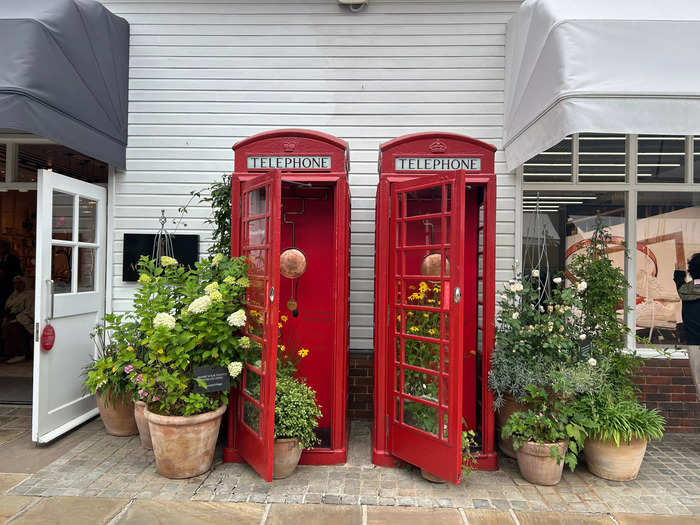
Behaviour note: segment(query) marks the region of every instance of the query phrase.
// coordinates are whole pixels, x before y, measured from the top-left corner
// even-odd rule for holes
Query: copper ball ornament
[[[438,253],[433,253],[424,257],[421,263],[420,268],[421,275],[430,276],[441,276],[441,270],[442,256]],[[449,259],[446,259],[445,264],[445,275],[449,275],[450,271],[450,266]]]
[[[305,273],[307,265],[307,260],[305,255],[299,250],[295,248],[290,248],[285,250],[281,253],[280,260],[280,272],[282,276],[292,279],[298,278]]]

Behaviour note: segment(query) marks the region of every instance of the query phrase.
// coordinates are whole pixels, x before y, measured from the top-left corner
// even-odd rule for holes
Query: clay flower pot
[[[281,439],[275,439],[274,446],[273,479],[282,479],[287,477],[292,474],[298,464],[302,451],[299,445],[299,440],[296,438],[285,438]]]
[[[139,401],[134,402],[134,414],[142,446],[147,449],[153,449],[152,445],[149,426],[148,422],[144,414],[144,410],[146,406],[145,402]]]
[[[444,479],[432,474],[424,469],[422,467],[421,469],[421,474],[424,479],[428,481],[433,483],[442,484],[447,483],[447,480]]]
[[[96,394],[97,403],[100,414],[108,434],[116,436],[130,436],[138,434],[138,430],[134,416],[134,403],[130,400],[117,398],[116,400],[110,399],[111,392],[102,392],[98,391]]]
[[[223,404],[217,410],[193,416],[165,416],[149,412],[148,407],[144,407],[144,414],[148,422],[158,472],[166,478],[177,479],[194,477],[208,471],[212,463],[222,417],[228,406]]]
[[[505,439],[501,437],[501,430],[506,423],[509,417],[514,413],[518,411],[527,411],[527,406],[518,402],[511,396],[507,394],[504,397],[504,402],[500,409],[495,414],[496,435],[498,436],[498,446],[501,452],[505,455],[512,458],[516,459],[516,453],[513,447],[513,443],[512,438]]]
[[[612,441],[593,439],[586,439],[584,443],[584,455],[586,464],[590,472],[599,477],[615,481],[629,481],[637,478],[646,450],[647,443],[646,439],[635,439],[629,442],[621,442],[619,447]]]
[[[562,475],[564,464],[563,458],[568,448],[568,440],[555,443],[539,444],[532,442],[527,442],[520,447],[516,452],[519,469],[522,476],[528,481],[535,484],[548,486],[557,484],[560,480]],[[557,446],[562,459],[557,465],[557,459],[550,456],[551,449],[553,445]]]

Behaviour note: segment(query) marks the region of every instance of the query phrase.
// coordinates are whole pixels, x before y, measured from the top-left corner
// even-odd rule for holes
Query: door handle
[[[461,298],[461,291],[460,287],[455,287],[454,292],[454,303],[456,304],[460,302]]]
[[[54,281],[51,279],[47,279],[46,282],[48,288],[50,305],[49,310],[49,314],[48,319],[50,320],[54,319]]]
[[[274,302],[275,295],[275,291],[274,287],[271,287],[269,294],[269,298],[271,304],[272,303]]]

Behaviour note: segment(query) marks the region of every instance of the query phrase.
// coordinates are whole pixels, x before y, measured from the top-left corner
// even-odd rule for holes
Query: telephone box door
[[[389,426],[389,446],[391,454],[453,483],[458,483],[461,470],[462,393],[463,307],[462,295],[464,288],[464,251],[461,243],[464,238],[465,210],[465,175],[461,172],[456,174],[423,176],[404,182],[393,183],[391,191],[390,246],[390,269],[391,283],[389,299],[390,317],[390,345]]]
[[[275,171],[242,183],[240,204],[241,222],[241,255],[248,259],[250,285],[247,291],[247,322],[244,331],[251,341],[247,350],[240,388],[238,430],[240,455],[267,481],[272,481],[277,350],[278,333],[277,328],[278,311],[280,239],[281,179],[280,172]]]

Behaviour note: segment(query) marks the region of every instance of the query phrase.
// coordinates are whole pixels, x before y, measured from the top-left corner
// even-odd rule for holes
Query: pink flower
[[[135,368],[131,365],[128,365],[124,367],[124,372],[127,374],[131,373],[134,369]]]
[[[159,396],[155,395],[154,395],[152,399],[153,402],[159,401]]]
[[[137,392],[140,398],[143,398],[144,391],[143,389],[139,389],[138,392]]]
[[[143,378],[142,379],[142,374],[138,374],[136,378],[137,383],[138,382],[141,382]]]

